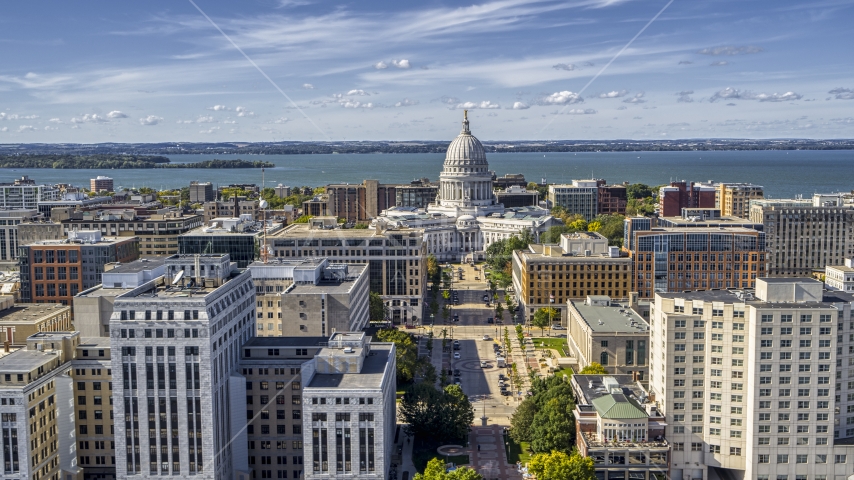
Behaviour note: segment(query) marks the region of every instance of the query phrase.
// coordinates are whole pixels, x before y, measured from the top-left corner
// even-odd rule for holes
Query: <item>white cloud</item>
[[[40,117],[37,115],[27,115],[11,114],[7,114],[4,112],[0,112],[0,120],[28,120],[37,119]]]
[[[0,132],[6,132],[8,131],[8,127],[4,127],[6,126],[0,128]]]
[[[619,110],[625,110],[629,107],[627,107],[623,105],[620,106],[616,109]]]
[[[599,98],[618,98],[627,95],[628,91],[626,90],[622,90],[620,91],[614,91],[602,93],[599,96]]]
[[[238,117],[254,117],[255,113],[242,106],[235,107],[235,111],[238,112]]]
[[[692,97],[689,96],[695,92],[692,90],[686,90],[676,93],[676,94],[679,98],[678,97],[677,102],[684,103],[690,103],[694,101]]]
[[[408,98],[406,98],[401,101],[397,102],[396,101],[395,107],[402,107],[418,105],[419,102],[416,100],[411,100]]]
[[[71,118],[71,122],[76,124],[87,123],[106,123],[108,120],[101,116],[96,114],[85,114],[81,117],[77,117]]]
[[[583,102],[583,98],[578,95],[580,94],[569,91],[562,91],[560,92],[556,92],[542,99],[542,103],[548,105],[563,105]]]
[[[192,120],[179,120],[175,123],[182,124],[189,124],[196,123]]]
[[[106,117],[115,119],[119,118],[127,118],[128,116],[122,112],[117,110],[113,110],[108,113]]]
[[[645,101],[647,100],[643,100],[644,94],[643,92],[637,94],[633,97],[629,98],[623,100],[623,103],[638,104],[647,102]]]
[[[409,60],[405,59],[400,59],[402,60],[392,60],[391,64],[396,67],[400,69],[407,69],[411,68],[411,66]]]
[[[48,120],[49,122],[54,123],[60,124],[65,123],[59,118],[52,118]]]
[[[196,119],[196,123],[217,123],[217,120],[212,116],[201,116]]]
[[[491,101],[483,101],[479,103],[475,102],[468,102],[460,103],[450,108],[453,109],[469,109],[467,110],[476,109],[501,109],[500,105],[496,103],[492,103]]]
[[[717,56],[725,55],[726,56],[761,53],[765,50],[763,48],[755,46],[725,46],[705,48],[698,51],[697,53],[706,55]]]
[[[709,98],[711,103],[719,99],[732,99],[730,98],[736,99],[741,97],[739,91],[730,87],[724,89],[717,92]]]
[[[281,117],[279,118],[274,120],[273,123],[276,124],[283,124],[288,122],[290,120],[286,117]]]
[[[571,109],[567,111],[566,110],[565,114],[576,115],[595,114],[598,112],[594,109]]]
[[[388,66],[385,62],[381,61],[375,64],[374,63],[374,68],[380,70],[389,68],[388,67]]]
[[[775,93],[770,94],[764,93],[753,93],[748,91],[740,92],[739,90],[728,87],[716,93],[710,99],[710,103],[720,99],[730,99],[757,100],[761,102],[780,102],[800,100],[803,95],[790,91],[781,94]]]
[[[364,103],[357,101],[346,99],[339,102],[342,107],[347,108],[365,108],[370,109],[374,108],[374,104],[369,102],[368,103]]]
[[[553,69],[557,70],[572,71],[576,69],[577,67],[573,64],[560,63],[553,65]]]
[[[18,128],[17,132],[20,133],[27,131],[33,131],[36,129],[32,126],[28,125],[20,125]]]
[[[840,88],[831,89],[828,93],[835,96],[836,100],[837,99],[849,100],[854,99],[854,90],[847,88],[838,87]]]
[[[304,83],[302,86],[302,88],[307,90],[311,90],[315,89],[314,85],[309,83]]]
[[[529,109],[530,107],[526,104],[518,101],[513,103],[512,109],[519,110]]]
[[[211,107],[206,108],[209,110],[218,111],[224,111],[229,109],[226,106],[222,105],[215,105]]]
[[[204,134],[212,134],[216,132],[221,128],[217,126],[214,126],[207,130],[203,130],[199,131],[199,133]]]
[[[140,124],[146,126],[150,126],[157,125],[161,120],[162,122],[163,118],[158,116],[153,115],[149,115],[147,116],[139,119]]]
[[[368,96],[371,94],[361,89],[353,89],[349,91],[348,91],[346,95],[351,96]]]
[[[60,129],[58,127],[54,127],[47,125],[49,126],[45,126],[44,129],[46,131],[55,131]]]
[[[710,63],[710,66],[724,66],[728,65],[728,62],[726,61],[718,61]]]

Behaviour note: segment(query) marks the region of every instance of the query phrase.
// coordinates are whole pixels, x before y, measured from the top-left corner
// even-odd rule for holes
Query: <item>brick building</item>
[[[697,183],[692,182],[688,183],[684,180],[681,181],[671,182],[669,186],[664,186],[659,189],[659,215],[667,217],[676,216],[680,215],[683,208],[716,208],[716,186]]]

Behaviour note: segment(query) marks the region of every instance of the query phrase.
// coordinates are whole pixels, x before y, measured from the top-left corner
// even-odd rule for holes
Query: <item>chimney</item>
[[[234,198],[234,218],[238,218],[240,217],[240,213],[239,200],[237,195],[235,193]]]
[[[8,340],[4,341],[4,351],[5,353],[9,353],[10,349],[10,344]]]

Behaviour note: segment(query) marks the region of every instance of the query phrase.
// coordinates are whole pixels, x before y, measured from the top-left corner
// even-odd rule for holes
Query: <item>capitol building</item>
[[[423,209],[396,207],[385,210],[372,222],[375,227],[403,227],[424,229],[424,240],[428,253],[443,261],[482,260],[489,244],[518,234],[524,230],[529,230],[536,239],[550,227],[559,224],[546,209],[535,207],[506,208],[496,200],[492,185],[492,178],[483,145],[471,132],[466,110],[460,134],[449,145],[440,178],[439,190],[435,201]]]

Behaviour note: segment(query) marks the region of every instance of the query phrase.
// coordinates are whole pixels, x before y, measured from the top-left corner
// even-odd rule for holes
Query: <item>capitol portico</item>
[[[440,178],[440,185],[436,200],[425,209],[395,207],[384,211],[374,222],[392,226],[404,226],[424,229],[428,255],[432,254],[442,261],[461,261],[469,258],[480,259],[491,243],[519,234],[523,230],[529,230],[535,237],[557,223],[547,210],[538,207],[506,208],[496,200],[492,185],[492,178],[483,145],[471,132],[466,110],[460,134],[449,145]]]

